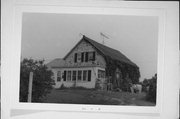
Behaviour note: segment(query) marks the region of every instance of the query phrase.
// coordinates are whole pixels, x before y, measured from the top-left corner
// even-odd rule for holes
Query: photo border
[[[88,112],[102,112],[117,113],[121,113],[146,114],[144,115],[152,114],[157,115],[159,116],[162,111],[162,104],[164,101],[164,83],[162,79],[164,79],[164,62],[165,56],[164,58],[165,52],[165,44],[166,34],[165,36],[166,30],[166,9],[162,9],[162,7],[158,8],[159,7],[151,8],[147,7],[147,8],[134,5],[130,2],[130,5],[123,3],[126,6],[122,7],[118,7],[114,4],[109,5],[102,7],[101,4],[98,8],[96,5],[88,7],[88,6],[62,6],[54,5],[50,6],[46,5],[42,6],[30,5],[24,5],[16,4],[14,8],[13,25],[13,41],[11,41],[13,45],[12,47],[13,51],[12,57],[14,58],[14,62],[10,63],[11,71],[14,71],[12,72],[11,72],[13,79],[10,79],[10,84],[11,90],[10,95],[13,95],[13,98],[10,99],[11,104],[10,108],[17,109],[25,109],[52,110],[65,111]],[[19,78],[20,70],[19,66],[20,68],[21,48],[21,39],[22,19],[22,15],[24,12],[35,13],[50,13],[83,14],[89,14],[124,15],[136,15],[141,16],[145,15],[146,16],[158,16],[159,18],[159,25],[158,48],[158,65],[157,94],[157,102],[155,107],[135,106],[115,106],[95,105],[91,105],[69,104],[53,104],[23,103],[19,103]]]
[[[19,81],[20,77],[17,75],[20,74],[20,69],[16,69],[17,72],[15,74],[17,78],[14,79],[13,85],[13,89],[16,89],[16,91],[12,94],[15,94],[15,99],[12,100],[17,107],[14,108],[23,108],[40,109],[44,109],[44,107],[48,107],[48,110],[52,110],[71,111],[87,111],[110,112],[120,112],[147,113],[159,113],[160,109],[159,108],[161,104],[160,100],[160,96],[162,89],[160,84],[162,84],[161,80],[162,78],[163,63],[164,56],[161,54],[164,54],[164,46],[163,39],[162,35],[164,34],[163,32],[164,22],[162,18],[164,15],[161,10],[152,10],[150,9],[146,10],[142,9],[138,9],[116,8],[95,8],[97,9],[91,8],[84,8],[80,10],[79,10],[78,6],[77,8],[71,7],[56,7],[58,8],[54,9],[53,10],[51,6],[44,7],[35,7],[29,6],[31,7],[23,7],[19,8],[19,6],[15,11],[15,31],[14,35],[17,43],[18,52],[17,56],[19,57],[16,64],[18,64],[14,67],[20,67],[20,59],[21,53],[20,55],[21,49],[21,39],[20,41],[21,37],[22,25],[21,27],[23,13],[42,13],[71,14],[80,14],[107,15],[113,15],[142,16],[157,16],[159,19],[159,26],[157,26],[161,29],[157,30],[160,32],[158,38],[158,45],[159,43],[158,47],[158,67],[161,67],[162,69],[158,68],[158,78],[157,85],[158,83],[157,94],[158,94],[157,99],[157,103],[155,107],[156,108],[149,106],[124,106],[118,105],[118,107],[115,105],[108,106],[104,105],[92,105],[72,104],[45,104],[47,103],[41,104],[42,103],[36,104],[31,103],[29,104],[24,103],[20,102],[19,104],[19,87],[18,89],[19,85]]]

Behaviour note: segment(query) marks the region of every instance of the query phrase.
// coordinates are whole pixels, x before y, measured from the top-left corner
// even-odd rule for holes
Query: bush
[[[148,92],[147,87],[149,87],[149,80],[148,79],[144,79],[142,83],[142,91],[147,93]]]
[[[150,79],[149,87],[149,91],[147,93],[146,99],[149,101],[156,103],[156,97],[157,83],[157,75],[156,73],[154,77],[151,78],[153,79]]]
[[[48,94],[51,90],[53,88],[52,85],[54,85],[54,80],[52,79],[52,75],[53,75],[52,71],[48,70],[48,69],[44,63],[44,60],[39,60],[39,61],[31,59],[25,59],[21,62],[20,75],[20,96],[19,98],[20,102],[27,102],[28,94],[29,76],[30,72],[33,72],[33,77],[32,94],[32,102],[41,102],[41,98],[42,98]]]
[[[96,79],[95,88],[96,90],[100,90],[101,88],[100,83],[100,79]]]
[[[125,80],[123,80],[122,84],[123,84],[121,89],[126,92],[130,92],[130,86],[131,88],[132,81],[129,77],[129,76],[128,74],[125,78]]]

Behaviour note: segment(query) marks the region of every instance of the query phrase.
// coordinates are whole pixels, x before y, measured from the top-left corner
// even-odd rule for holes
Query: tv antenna
[[[101,32],[100,31],[100,35],[103,41],[102,42],[103,46],[105,43],[104,39],[105,41],[105,39],[109,39],[109,37],[103,33]]]

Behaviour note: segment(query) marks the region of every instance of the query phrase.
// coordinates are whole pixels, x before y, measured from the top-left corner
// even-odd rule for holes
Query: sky
[[[139,66],[141,75],[140,80],[141,81],[145,78],[151,78],[157,71],[157,66],[158,28],[158,17],[148,16],[132,16],[110,15],[102,15],[70,14],[66,14],[44,13],[24,13],[22,21],[22,30],[21,53],[21,58],[45,59],[46,63],[56,58],[63,58],[76,44],[82,38],[82,34],[100,43],[104,42],[100,35],[100,31],[101,32],[107,35],[109,39],[104,38],[105,45],[114,49],[118,50],[126,56],[132,61]]]

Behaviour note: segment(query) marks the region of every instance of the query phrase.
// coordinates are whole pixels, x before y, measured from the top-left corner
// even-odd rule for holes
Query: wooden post
[[[30,72],[29,78],[29,82],[28,95],[28,102],[31,102],[32,98],[32,88],[33,76],[33,72]]]

